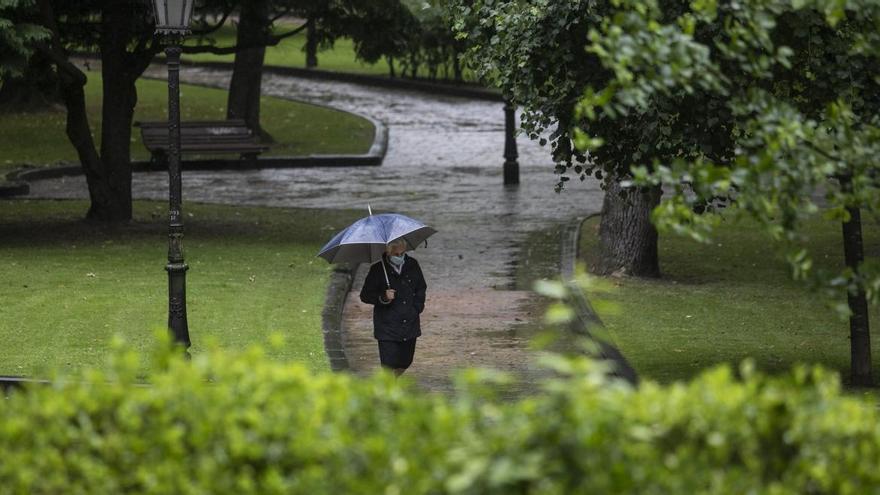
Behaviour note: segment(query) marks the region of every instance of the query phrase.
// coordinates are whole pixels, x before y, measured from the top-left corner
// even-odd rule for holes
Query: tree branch
[[[292,7],[288,7],[280,13],[274,17],[273,16],[270,20],[270,24],[272,24],[281,18],[287,15],[292,11]]]
[[[303,23],[302,25],[284,34],[271,36],[270,39],[276,40],[272,44],[271,42],[271,46],[277,45],[281,40],[288,37],[293,36],[307,29],[308,25]]]
[[[139,38],[136,45],[133,50],[132,53],[136,54],[143,51],[147,48],[147,43],[154,39],[155,37],[154,33],[150,33],[144,32]]]
[[[140,77],[150,64],[158,53],[162,51],[161,45],[157,37],[153,37],[149,47],[145,47],[139,54],[135,54],[135,64],[133,73]]]
[[[54,48],[42,42],[38,42],[34,44],[37,51],[46,56],[56,65],[59,71],[71,77],[76,83],[84,86],[87,81],[86,75],[75,65],[68,60],[65,54]]]
[[[831,154],[815,145],[814,143],[808,140],[804,140],[804,143],[811,149],[821,156],[825,158],[830,161],[836,162],[840,162],[841,158],[831,155]]]
[[[50,0],[39,0],[38,6],[43,19],[43,25],[51,31],[51,38],[48,44],[43,42],[38,42],[34,44],[35,48],[48,57],[55,63],[59,71],[64,73],[71,77],[75,83],[84,86],[87,81],[87,77],[80,69],[70,62],[67,55],[61,46],[58,26],[56,22],[52,6]]]
[[[183,54],[192,54],[209,53],[217,55],[225,55],[234,53],[252,48],[256,48],[263,45],[259,45],[244,47],[246,46],[239,47],[238,45],[226,47],[218,47],[211,45],[197,45],[193,46],[189,45],[185,45],[181,47]]]
[[[192,33],[195,36],[205,36],[214,32],[221,28],[225,23],[228,17],[231,14],[232,10],[231,8],[223,12],[221,19],[213,26],[205,29],[199,30],[193,30]]]
[[[182,53],[189,54],[209,53],[217,55],[224,55],[231,54],[251,49],[272,46],[276,46],[279,42],[288,37],[293,36],[305,30],[307,26],[305,24],[296,28],[289,32],[279,35],[275,35],[269,36],[265,39],[266,43],[258,43],[220,47],[209,45],[184,45],[182,48]]]

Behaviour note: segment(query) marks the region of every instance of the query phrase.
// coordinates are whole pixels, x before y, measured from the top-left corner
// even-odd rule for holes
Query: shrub
[[[765,377],[744,364],[738,376],[728,366],[709,370],[690,382],[663,386],[644,381],[637,389],[607,377],[602,364],[582,357],[547,356],[546,363],[555,372],[534,395],[513,401],[500,398],[510,379],[492,372],[471,370],[460,374],[455,397],[420,392],[406,380],[396,381],[384,372],[364,380],[345,374],[313,374],[300,365],[269,362],[258,348],[238,356],[215,350],[186,362],[161,352],[149,387],[137,383],[138,358],[132,351],[118,350],[105,371],[89,371],[68,380],[56,378],[51,386],[35,386],[0,401],[0,492],[29,494],[88,493],[272,494],[276,493],[329,494],[514,493],[566,494],[571,493],[867,493],[880,491],[880,428],[875,405],[840,394],[838,377],[818,369],[799,368],[786,377]]]

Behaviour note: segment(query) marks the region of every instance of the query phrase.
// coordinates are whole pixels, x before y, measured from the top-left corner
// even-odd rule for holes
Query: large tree
[[[67,108],[67,134],[78,154],[88,185],[91,203],[86,218],[102,221],[123,221],[131,218],[131,170],[130,150],[132,117],[137,100],[135,82],[161,48],[154,36],[150,3],[139,0],[93,0],[65,1],[37,0],[40,23],[52,33],[51,41],[37,45],[43,54],[51,59],[57,68],[62,98]],[[102,96],[102,125],[100,150],[96,147],[85,109],[84,87],[87,80],[85,74],[69,60],[68,53],[70,48],[94,47],[100,51],[103,87]]]
[[[720,114],[733,116],[734,154],[720,157],[707,153],[630,161],[636,185],[656,187],[664,184],[672,194],[654,211],[657,224],[706,241],[717,221],[712,205],[729,205],[726,211],[755,218],[785,248],[795,276],[837,294],[841,313],[851,314],[851,383],[864,386],[872,383],[867,301],[880,302],[880,266],[862,261],[860,219],[862,210],[876,216],[880,209],[877,157],[880,151],[880,4],[877,0],[830,1],[814,0],[699,1],[673,10],[667,2],[621,0],[599,20],[590,35],[589,53],[601,58],[602,68],[614,77],[592,88],[578,107],[586,122],[577,142],[583,149],[597,151],[615,143],[595,138],[595,123],[605,120],[613,124],[646,117],[654,102],[678,95],[706,94],[721,106],[698,116],[708,127]],[[844,223],[846,267],[828,272],[815,271],[803,220],[816,215]]]
[[[630,179],[629,166],[635,160],[648,160],[682,154],[696,154],[701,149],[711,149],[713,154],[722,157],[730,153],[728,119],[722,114],[709,127],[693,120],[697,112],[711,111],[719,105],[705,93],[682,96],[673,95],[651,102],[643,115],[631,118],[624,116],[611,125],[603,118],[588,126],[593,138],[608,144],[588,155],[576,149],[572,143],[574,129],[581,123],[575,113],[575,105],[587,87],[602,87],[615,76],[604,66],[599,55],[584,52],[590,30],[597,28],[605,13],[610,12],[615,1],[575,0],[563,2],[496,0],[454,0],[451,11],[455,31],[469,46],[465,57],[472,69],[485,80],[501,88],[505,96],[523,109],[522,127],[532,139],[548,142],[560,177],[559,189],[574,175],[582,180],[591,175],[600,180],[606,190],[600,226],[599,263],[591,269],[601,274],[624,273],[639,276],[660,276],[657,248],[657,232],[650,220],[650,212],[660,201],[661,189],[655,185],[634,189],[621,188],[620,183]]]
[[[59,92],[67,110],[66,132],[78,155],[89,188],[90,204],[86,217],[91,220],[111,222],[130,220],[132,212],[131,178],[132,172],[130,153],[132,120],[137,100],[136,82],[163,47],[154,33],[155,29],[151,2],[147,0],[79,0],[73,1],[37,0],[32,13],[40,24],[52,34],[49,40],[33,45],[54,64],[59,83]],[[97,50],[100,54],[102,82],[102,119],[100,147],[96,145],[86,110],[84,87],[87,81],[86,74],[70,60],[69,54],[74,50]]]
[[[260,101],[262,76],[266,48],[276,45],[284,39],[305,31],[309,33],[309,46],[314,49],[331,46],[335,39],[348,33],[358,24],[371,22],[369,17],[378,12],[373,3],[362,0],[328,0],[316,2],[311,0],[254,0],[250,1],[212,0],[206,3],[203,13],[228,13],[230,8],[236,8],[238,15],[236,42],[233,46],[219,47],[209,44],[192,45],[184,47],[184,53],[235,54],[227,102],[227,119],[242,119],[266,141],[271,142],[272,138],[260,125]],[[286,18],[306,19],[305,23],[294,27],[280,21]]]

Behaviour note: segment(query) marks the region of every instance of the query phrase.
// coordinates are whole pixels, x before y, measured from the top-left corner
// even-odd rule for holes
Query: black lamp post
[[[188,34],[194,0],[153,0],[156,23],[156,33],[163,37],[168,71],[168,85],[169,93],[168,116],[169,138],[168,148],[169,186],[169,205],[170,211],[168,261],[166,267],[169,277],[169,305],[168,326],[175,343],[182,345],[187,348],[191,345],[188,331],[185,286],[187,266],[184,260],[182,247],[183,227],[181,203],[180,127],[179,88],[179,69],[182,40]]]
[[[515,111],[515,107],[510,100],[505,100],[504,110],[505,112],[505,142],[503,174],[505,185],[515,185],[519,184],[519,168],[517,147],[515,137],[516,122]]]

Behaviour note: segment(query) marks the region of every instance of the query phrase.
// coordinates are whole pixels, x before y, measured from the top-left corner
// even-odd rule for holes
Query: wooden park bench
[[[226,153],[237,153],[246,165],[255,165],[257,156],[270,148],[260,143],[258,138],[243,120],[234,119],[217,121],[189,121],[181,122],[181,153],[209,154]],[[167,166],[167,156],[169,133],[167,121],[151,121],[147,122],[135,122],[135,126],[140,127],[143,143],[152,155],[152,163],[157,166]]]

